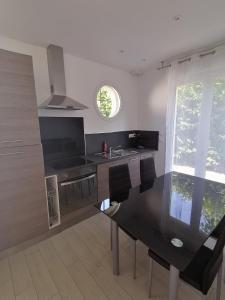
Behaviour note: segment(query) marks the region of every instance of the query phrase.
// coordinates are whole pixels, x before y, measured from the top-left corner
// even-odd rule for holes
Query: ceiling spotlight
[[[173,17],[173,20],[177,22],[181,20],[182,18],[182,16],[181,15],[177,15]]]
[[[132,76],[139,76],[143,75],[143,71],[133,70],[131,70],[130,73]]]

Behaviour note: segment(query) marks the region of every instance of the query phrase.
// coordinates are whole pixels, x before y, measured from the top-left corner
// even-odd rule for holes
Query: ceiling
[[[51,43],[63,46],[65,52],[81,57],[130,71],[143,71],[148,67],[166,59],[225,40],[225,0],[219,0],[110,0],[4,0],[0,0],[0,34],[36,45],[45,46]],[[180,20],[174,21],[176,15],[182,16]]]

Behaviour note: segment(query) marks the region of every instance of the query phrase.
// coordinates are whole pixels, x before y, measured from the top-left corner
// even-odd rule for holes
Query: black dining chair
[[[153,186],[156,175],[154,159],[153,157],[151,157],[144,159],[140,160],[140,177],[141,181],[140,188],[140,192],[144,192],[145,191]]]
[[[223,253],[223,249],[225,245],[225,225],[219,235],[213,250],[203,245],[201,248],[200,248],[195,256],[191,262],[184,271],[180,273],[180,278],[184,281],[198,290],[202,293],[202,300],[205,300],[208,292],[217,274],[217,285],[216,300],[220,300],[221,294],[222,273]],[[152,268],[153,264],[153,260],[169,270],[170,265],[163,259],[149,249],[148,254],[150,258],[149,265],[149,297],[151,297]]]
[[[221,234],[225,226],[225,215],[222,220],[215,229],[212,233],[211,236],[213,239],[217,240]],[[223,271],[224,277],[223,279],[225,284],[225,249],[224,247],[223,254]]]
[[[132,186],[131,185],[130,175],[129,170],[128,164],[124,164],[122,165],[114,166],[110,168],[109,169],[109,185],[110,197],[110,201],[122,202],[127,199],[129,195],[129,191]],[[133,277],[135,280],[136,276],[136,239],[131,235],[124,229],[120,227],[131,239],[132,243],[133,263]],[[111,222],[111,226],[110,230],[111,236],[111,249],[112,247],[112,220]]]

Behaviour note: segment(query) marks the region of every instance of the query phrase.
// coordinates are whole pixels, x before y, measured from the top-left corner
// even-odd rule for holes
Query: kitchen
[[[156,46],[146,42],[150,30],[145,31],[141,24],[132,21],[123,3],[117,11],[112,3],[100,3],[106,15],[102,16],[97,3],[56,3],[56,14],[51,25],[47,16],[51,8],[51,1],[47,1],[44,11],[42,4],[22,5],[25,12],[13,10],[10,4],[17,5],[12,1],[2,3],[0,42],[0,116],[1,182],[0,277],[0,289],[3,299],[91,299],[93,294],[95,299],[131,299],[136,298],[147,299],[145,268],[148,262],[146,246],[150,248],[151,240],[137,233],[138,218],[126,233],[126,225],[120,232],[121,245],[118,247],[118,229],[105,213],[107,209],[123,211],[120,201],[112,201],[110,182],[111,170],[126,165],[129,170],[131,197],[137,197],[136,192],[142,184],[144,165],[151,161],[154,165],[151,170],[153,177],[165,178],[165,189],[170,195],[170,190],[165,173],[174,171],[223,183],[223,166],[218,167],[222,154],[203,150],[208,147],[206,140],[213,135],[203,117],[193,121],[194,126],[199,122],[200,139],[196,142],[196,150],[187,152],[183,157],[179,141],[173,131],[180,129],[175,126],[183,115],[182,106],[176,112],[179,118],[174,121],[172,97],[171,80],[181,81],[177,95],[188,103],[189,99],[180,85],[188,78],[185,74],[191,74],[195,68],[185,69],[186,64],[206,60],[200,67],[219,65],[223,56],[223,21],[218,7],[212,7],[213,20],[218,17],[218,28],[204,39],[202,34],[207,31],[200,26],[198,37],[188,41],[185,48],[181,38],[185,26],[191,32],[192,27],[184,16],[188,10],[184,3],[177,9],[167,10],[167,16],[159,27],[161,33],[170,27],[170,37],[174,42],[174,31],[180,36],[172,46],[161,36]],[[222,187],[214,185],[218,198],[217,208],[212,204],[215,219],[197,205],[188,203],[189,192],[177,199],[170,198],[171,207],[161,205],[160,199],[151,210],[153,220],[159,213],[155,207],[174,218],[173,222],[165,216],[160,226],[165,234],[164,223],[173,231],[175,223],[182,228],[180,236],[186,232],[185,226],[195,227],[198,222],[208,236],[222,219],[223,201],[218,195],[223,193]],[[153,294],[160,298],[167,293],[167,274],[158,264],[154,265]],[[214,104],[210,96],[205,98],[209,105],[192,106],[196,109],[203,108],[193,116],[204,115],[206,120],[210,120]],[[182,299],[199,297],[190,288],[181,286]],[[200,102],[203,87],[199,84],[191,87],[195,93],[193,98]],[[108,31],[115,28],[111,38],[100,24],[108,15],[109,20]],[[157,23],[152,12],[152,18],[148,18],[146,8],[145,20],[151,28]],[[158,179],[151,193],[143,191],[144,195],[157,194],[161,183]],[[130,9],[141,20],[136,3],[132,2]],[[124,15],[131,28],[127,28],[124,21],[121,32],[119,25]],[[111,9],[120,21],[116,22],[106,13]],[[118,251],[120,247],[121,261],[121,276],[114,276],[119,274]],[[187,239],[188,247],[197,251],[198,246]],[[175,283],[170,290],[170,299],[175,299]],[[196,152],[198,165],[193,172],[193,157]],[[81,16],[88,12],[90,23],[86,24]],[[35,7],[43,17],[43,23],[35,16]],[[199,242],[203,243],[203,234],[194,231]],[[134,246],[130,246],[129,231],[133,233]],[[139,279],[133,282],[131,260],[132,256],[134,265],[134,278]],[[159,5],[153,6],[152,6],[163,19]],[[197,193],[204,207],[204,193]],[[7,15],[13,13],[14,21],[9,21]],[[194,18],[194,3],[188,8],[193,9],[190,14]],[[111,270],[111,254],[113,254],[113,276]],[[140,206],[134,214],[143,213]],[[205,159],[210,163],[204,171]],[[187,185],[183,184],[183,188],[191,188],[187,179]],[[104,38],[100,39],[98,33],[100,29]],[[200,215],[194,217],[194,207]],[[210,18],[205,17],[203,21],[205,25]],[[184,181],[182,175],[176,184]],[[186,260],[192,258],[187,251]],[[214,90],[206,89],[211,96]],[[192,142],[190,131],[187,140]],[[130,47],[129,33],[133,39]],[[181,66],[176,75],[176,65]],[[191,153],[190,162],[185,158]],[[170,272],[170,281],[175,273]],[[144,219],[148,226],[154,226]],[[38,281],[38,271],[42,278]],[[197,8],[200,14],[202,5]],[[175,262],[169,257],[169,263]],[[84,286],[85,279],[89,283]],[[52,24],[57,24],[54,30]],[[20,273],[25,275],[20,279]]]

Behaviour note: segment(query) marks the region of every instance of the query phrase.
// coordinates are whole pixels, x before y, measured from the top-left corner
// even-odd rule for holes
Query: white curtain
[[[166,172],[173,170],[206,178],[225,183],[225,46],[217,47],[215,54],[206,55],[201,57],[197,54],[192,56],[190,61],[182,62],[184,63],[173,62],[170,72],[168,98],[166,128]]]

